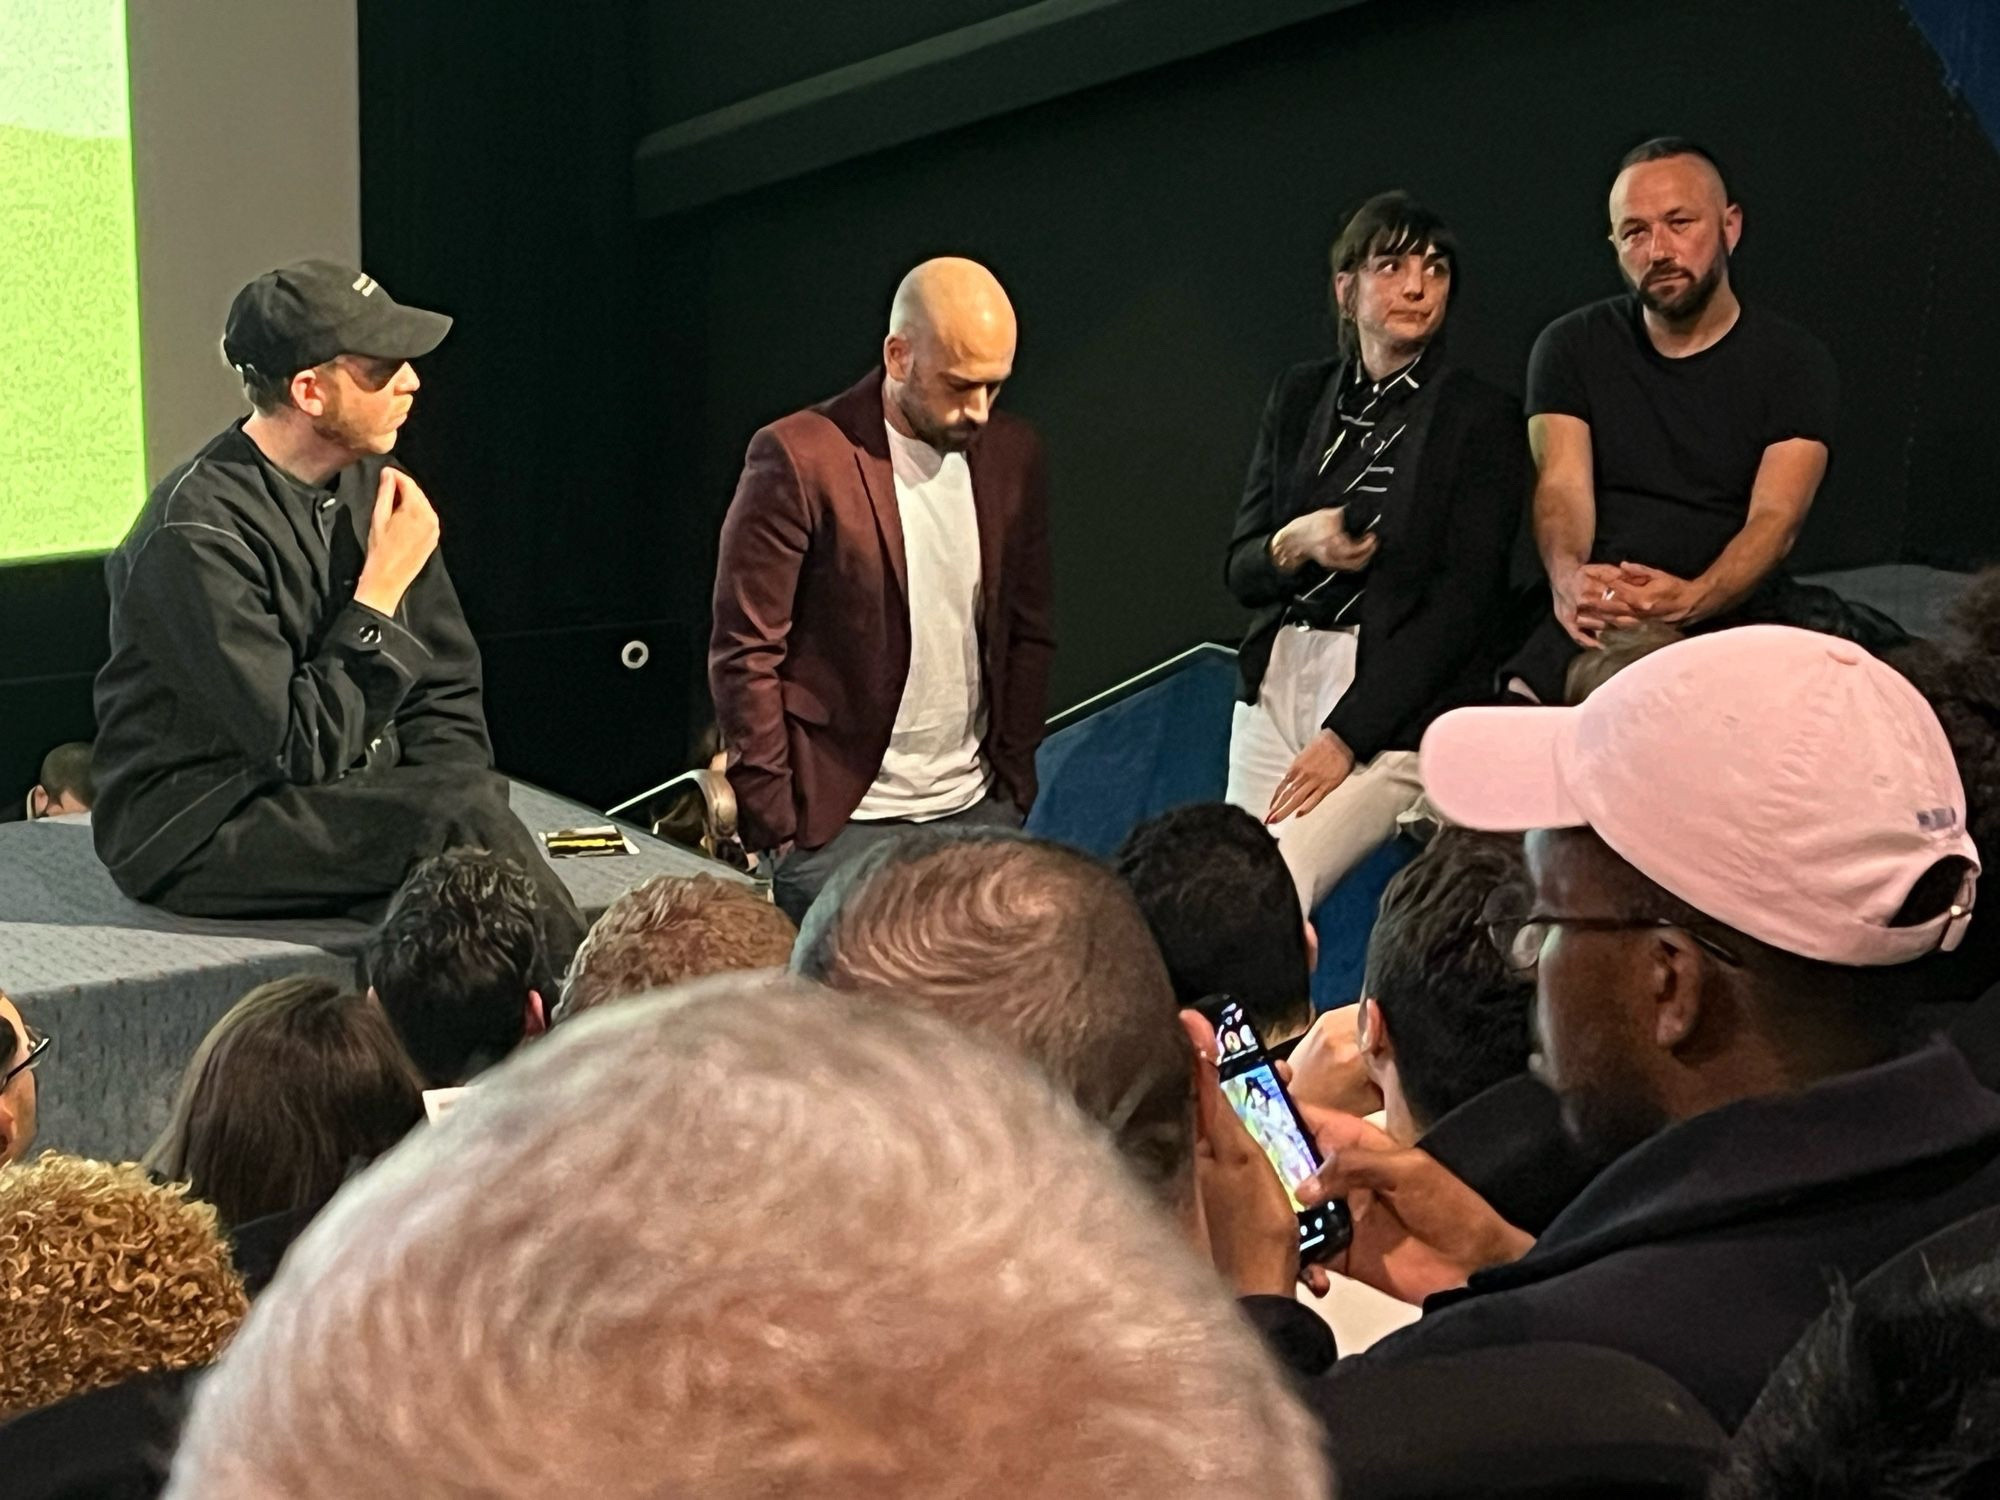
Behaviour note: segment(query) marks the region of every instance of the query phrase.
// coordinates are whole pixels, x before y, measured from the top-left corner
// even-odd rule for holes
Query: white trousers
[[[1358,630],[1303,630],[1287,625],[1280,627],[1256,704],[1236,703],[1233,716],[1226,800],[1264,818],[1279,782],[1354,679]],[[1310,813],[1287,817],[1273,829],[1297,888],[1302,910],[1308,917],[1326,893],[1396,831],[1398,817],[1416,804],[1423,794],[1415,751],[1386,750],[1359,766]]]

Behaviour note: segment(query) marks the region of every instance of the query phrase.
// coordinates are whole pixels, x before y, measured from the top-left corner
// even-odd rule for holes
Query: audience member
[[[95,799],[92,765],[92,746],[87,742],[69,742],[50,750],[41,764],[39,782],[28,795],[27,815],[30,820],[56,818],[80,820],[89,813]]]
[[[1179,1004],[1188,1008],[1225,993],[1238,1001],[1268,1047],[1287,1042],[1305,1030],[1312,1020],[1310,977],[1318,948],[1311,924],[1301,919],[1291,874],[1273,836],[1257,819],[1237,806],[1215,803],[1180,807],[1141,824],[1129,834],[1115,856],[1115,867],[1130,885],[1161,952]]]
[[[0,1173],[0,1265],[6,1268],[6,1316],[0,1319],[0,1417],[13,1416],[150,1370],[191,1368],[212,1362],[241,1321],[247,1300],[211,1206],[192,1200],[180,1185],[156,1186],[137,1165],[112,1165],[51,1153]]]
[[[572,962],[553,1020],[562,1020],[612,1000],[719,973],[782,968],[789,962],[796,936],[794,923],[761,892],[747,882],[704,875],[685,877],[660,875],[645,881],[614,901],[591,929]]]
[[[1006,1056],[908,1006],[729,977],[584,1016],[497,1072],[457,1112],[356,1184],[312,1230],[195,1401],[169,1493],[180,1500],[267,1496],[642,1496],[1061,1497],[1096,1495],[1321,1497],[1329,1492],[1317,1435],[1262,1349],[1068,1104]]]
[[[1362,1003],[1321,1017],[1289,1059],[1291,1090],[1299,1102],[1355,1113],[1384,1112],[1384,1132],[1399,1146],[1419,1145],[1470,1186],[1512,1225],[1539,1234],[1594,1175],[1594,1166],[1563,1130],[1555,1096],[1529,1072],[1533,977],[1510,968],[1490,939],[1493,914],[1524,911],[1526,879],[1519,839],[1447,827],[1386,886],[1369,944]]]
[[[1539,1063],[1575,1136],[1612,1163],[1535,1243],[1434,1160],[1340,1116],[1319,1121],[1330,1164],[1299,1196],[1347,1195],[1356,1218],[1348,1272],[1412,1300],[1433,1294],[1421,1321],[1363,1356],[1386,1360],[1546,1339],[1622,1348],[1669,1373],[1733,1427],[1781,1356],[1825,1306],[1831,1277],[1857,1278],[1939,1227],[2000,1201],[2000,1103],[1945,1043],[1909,1045],[1901,1011],[1878,971],[1954,944],[1969,915],[1978,864],[1949,747],[1933,713],[1902,678],[1849,642],[1789,628],[1762,625],[1681,642],[1627,668],[1578,709],[1470,709],[1439,720],[1423,750],[1430,793],[1445,817],[1471,827],[1525,831],[1534,896],[1508,950],[1537,964]]]
[[[1747,613],[1770,619],[1774,596],[1788,585],[1780,566],[1797,538],[1827,467],[1836,399],[1834,363],[1820,341],[1760,306],[1741,303],[1730,281],[1730,262],[1744,218],[1711,154],[1686,139],[1659,136],[1632,149],[1622,161],[1610,192],[1610,241],[1631,294],[1593,303],[1556,320],[1536,341],[1526,377],[1529,431],[1538,469],[1533,526],[1551,589],[1552,611],[1500,677],[1548,705],[1563,702],[1566,670],[1579,650],[1598,649],[1604,628],[1652,622],[1687,630],[1735,623]]]
[[[792,957],[793,972],[834,988],[886,993],[992,1037],[1028,1059],[1114,1136],[1140,1178],[1168,1200],[1187,1206],[1193,1197],[1192,1052],[1159,951],[1129,890],[1101,862],[1072,849],[1002,830],[919,830],[843,867],[808,914]]]
[[[1571,660],[1564,681],[1564,702],[1571,706],[1578,705],[1605,682],[1636,660],[1685,637],[1683,632],[1672,626],[1656,621],[1643,621],[1629,626],[1606,626],[1598,635],[1599,649],[1580,653]]]
[[[1401,1144],[1413,1144],[1446,1115],[1526,1068],[1529,1052],[1531,987],[1502,961],[1483,925],[1491,901],[1526,883],[1519,840],[1448,828],[1388,882],[1370,938],[1358,1024],[1362,1060],[1385,1100],[1385,1130]]]
[[[1832,1305],[1787,1356],[1735,1437],[1711,1493],[1713,1500],[1866,1500],[1980,1500],[2000,1492],[2000,1268],[1988,1264],[1936,1281],[1922,1277],[1896,1295],[1877,1300],[1836,1291]]]
[[[165,1179],[187,1183],[195,1196],[213,1205],[236,1240],[245,1277],[259,1290],[289,1243],[351,1173],[397,1143],[422,1116],[422,1083],[376,1003],[322,979],[301,977],[259,985],[228,1011],[207,1034],[186,1071],[168,1126],[146,1157],[146,1166]]]
[[[1495,618],[1504,604],[1510,553],[1533,474],[1518,401],[1453,361],[1444,330],[1462,268],[1457,241],[1441,218],[1402,191],[1370,197],[1349,220],[1331,249],[1331,293],[1340,333],[1340,357],[1294,366],[1271,388],[1225,559],[1225,582],[1239,603],[1256,611],[1239,653],[1239,698],[1232,721],[1227,798],[1273,827],[1307,915],[1348,871],[1389,838],[1422,795],[1415,750],[1424,728],[1444,708],[1489,697],[1491,674],[1510,642],[1496,639]]]
[[[370,937],[363,959],[370,987],[430,1087],[449,1087],[463,1084],[546,1028],[547,1006],[553,1003],[560,968],[547,949],[536,886],[511,859],[469,848],[431,856],[416,866]]]
[[[34,1142],[37,1126],[37,1086],[33,1068],[50,1045],[50,1039],[29,1028],[12,1000],[0,991],[0,1056],[5,1056],[4,1068],[0,1068],[0,1168],[19,1160]]]
[[[1275,1340],[1300,1341],[1301,1358],[1331,1359],[1330,1337],[1309,1312],[1301,1324],[1292,1294],[1300,1273],[1296,1221],[1277,1176],[1219,1092],[1212,1027],[1192,1013],[1179,1012],[1164,964],[1131,891],[1104,863],[1072,849],[1002,829],[924,830],[872,849],[838,872],[809,913],[793,955],[793,972],[841,990],[873,991],[933,1011],[1022,1055],[1109,1132],[1140,1180],[1158,1196]]]
[[[845,393],[762,427],[753,437],[719,537],[708,674],[746,847],[767,857],[777,904],[798,921],[834,869],[869,846],[926,823],[1018,826],[1033,802],[1053,640],[1046,470],[1039,440],[1027,422],[996,407],[1015,360],[1017,319],[1005,292],[988,268],[961,257],[936,257],[913,268],[895,290],[879,365]]]

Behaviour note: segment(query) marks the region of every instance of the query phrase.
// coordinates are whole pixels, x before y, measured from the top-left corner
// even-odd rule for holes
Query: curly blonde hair
[[[149,1370],[197,1367],[213,1360],[243,1320],[249,1303],[212,1207],[187,1197],[183,1185],[156,1186],[136,1164],[113,1165],[52,1152],[0,1173],[0,1420]]]

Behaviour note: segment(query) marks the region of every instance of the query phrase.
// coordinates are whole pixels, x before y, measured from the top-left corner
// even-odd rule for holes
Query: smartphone
[[[1297,1203],[1296,1186],[1319,1171],[1324,1163],[1300,1114],[1278,1076],[1272,1059],[1237,1001],[1225,996],[1211,998],[1198,1008],[1216,1029],[1219,1079],[1224,1096],[1270,1160],[1291,1199],[1298,1218],[1301,1261],[1323,1261],[1337,1255],[1351,1240],[1352,1224],[1346,1203],[1335,1199],[1306,1210]]]

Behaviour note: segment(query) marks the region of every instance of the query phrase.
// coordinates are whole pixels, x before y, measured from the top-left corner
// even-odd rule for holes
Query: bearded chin
[[[1719,251],[1709,268],[1701,277],[1695,279],[1676,295],[1664,296],[1642,284],[1633,287],[1639,299],[1647,309],[1664,318],[1675,321],[1690,321],[1705,310],[1722,283],[1728,264],[1728,252],[1724,249]]]

